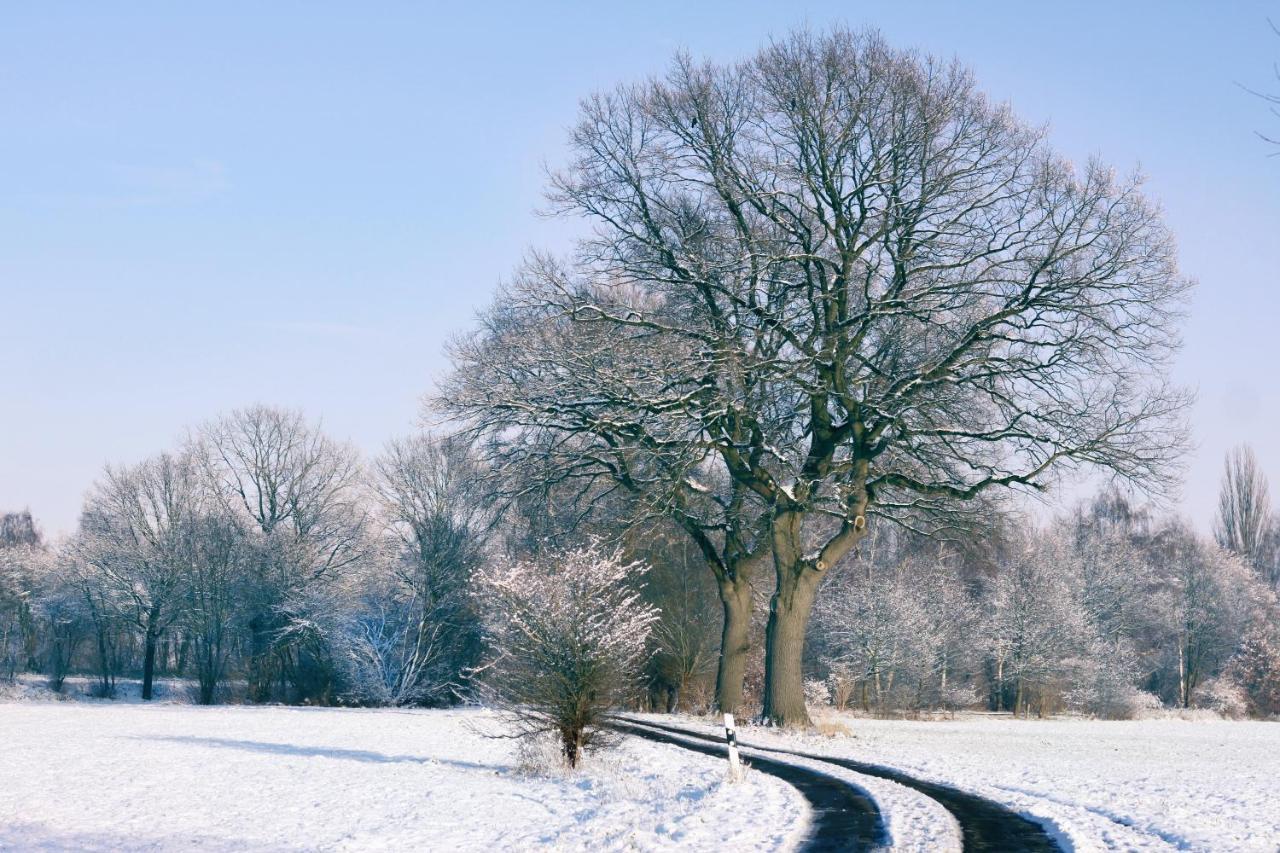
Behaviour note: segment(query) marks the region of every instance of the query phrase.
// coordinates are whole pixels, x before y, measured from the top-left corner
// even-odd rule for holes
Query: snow
[[[419,711],[139,704],[125,686],[126,701],[34,701],[44,694],[33,685],[10,686],[10,702],[0,702],[0,850],[329,850],[430,849],[704,850],[792,848],[808,829],[808,808],[794,788],[754,770],[739,784],[727,782],[724,761],[630,737],[614,752],[592,759],[579,777],[520,773],[511,741],[492,738],[496,718],[479,710]],[[1075,851],[1130,850],[1276,851],[1280,846],[1280,728],[1278,723],[1172,719],[1120,722],[1063,719],[1039,721],[978,714],[945,721],[897,721],[826,716],[826,736],[748,727],[739,730],[746,762],[759,754],[749,744],[790,747],[880,764],[992,798],[1047,824]],[[896,851],[959,850],[957,827],[940,805],[904,786],[805,759],[786,759],[859,785],[882,809]],[[654,717],[719,735],[720,726],[689,718]]]
[[[843,715],[835,718],[851,735],[795,735],[759,728],[742,729],[739,736],[744,743],[800,748],[806,752],[839,755],[900,769],[921,778],[947,783],[1000,802],[1047,825],[1077,851],[1125,850],[1144,851],[1188,850],[1277,852],[1280,846],[1280,726],[1277,722],[1169,719],[1115,722],[1078,719],[1024,720],[1002,716],[974,715],[946,721],[875,720]]]
[[[909,788],[894,782],[862,774],[823,762],[757,750],[740,743],[740,752],[748,765],[751,758],[757,756],[814,770],[857,787],[869,794],[880,809],[889,834],[889,847],[894,850],[915,853],[957,853],[963,848],[959,826],[947,810],[935,801]],[[682,726],[718,734],[724,730],[706,726],[704,721],[680,720]],[[636,720],[671,725],[673,721],[669,715],[633,715]],[[757,729],[745,729],[753,734]]]
[[[512,741],[484,736],[495,731],[495,717],[478,710],[430,711],[241,707],[26,701],[0,704],[0,850],[374,850],[449,849],[666,850],[777,849],[791,847],[807,831],[808,809],[797,791],[779,780],[753,771],[740,783],[730,783],[722,760],[634,739],[590,761],[580,776],[532,776],[518,772]]]

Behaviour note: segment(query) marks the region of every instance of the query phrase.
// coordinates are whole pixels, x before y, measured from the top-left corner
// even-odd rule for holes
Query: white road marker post
[[[742,778],[742,769],[737,746],[736,731],[733,715],[729,713],[724,713],[724,719],[727,747],[727,753],[730,766],[731,777],[735,782]]]

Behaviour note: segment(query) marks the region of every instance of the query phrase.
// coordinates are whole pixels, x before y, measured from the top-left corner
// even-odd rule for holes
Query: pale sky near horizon
[[[1280,293],[1277,289],[1280,162],[1254,132],[1280,133],[1280,120],[1239,85],[1280,90],[1272,74],[1280,45],[1266,18],[1280,19],[1280,3],[649,2],[641,4],[382,4],[225,3],[157,4],[9,4],[0,17],[0,511],[29,506],[48,533],[71,531],[85,492],[106,462],[132,462],[177,443],[186,428],[239,405],[262,402],[298,407],[368,453],[418,427],[421,397],[447,368],[442,349],[449,335],[464,328],[529,247],[563,248],[569,225],[536,217],[546,164],[559,163],[579,97],[664,70],[676,49],[728,61],[797,26],[876,26],[896,45],[957,57],[974,69],[981,88],[1034,124],[1049,123],[1053,145],[1074,160],[1097,154],[1123,171],[1140,165],[1179,242],[1182,268],[1199,281],[1175,377],[1200,392],[1191,420],[1196,445],[1179,508],[1208,531],[1224,452],[1235,443],[1250,442],[1280,490],[1280,394],[1272,369],[1280,360]]]

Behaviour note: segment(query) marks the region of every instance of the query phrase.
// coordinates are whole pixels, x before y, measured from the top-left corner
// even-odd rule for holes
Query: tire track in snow
[[[1064,849],[1045,826],[998,803],[951,786],[922,780],[893,769],[850,759],[751,744],[739,741],[741,747],[793,756],[826,763],[868,775],[889,780],[916,790],[941,804],[955,817],[960,826],[965,853],[1061,853]],[[706,741],[719,741],[713,736],[659,723],[645,721],[646,725]]]
[[[812,813],[810,829],[799,849],[806,851],[864,851],[883,847],[887,840],[887,832],[879,809],[872,799],[862,790],[816,771],[754,755],[749,763],[752,768],[779,778],[796,788],[809,803]],[[696,733],[673,729],[674,734],[654,730],[655,723],[616,720],[610,725],[616,730],[647,739],[718,757],[725,757],[727,748],[722,744]]]

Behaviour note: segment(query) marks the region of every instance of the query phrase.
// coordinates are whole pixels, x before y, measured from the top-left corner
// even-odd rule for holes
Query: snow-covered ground
[[[949,721],[895,721],[829,716],[850,732],[829,737],[788,735],[754,727],[741,730],[741,741],[844,756],[901,769],[922,778],[949,783],[1006,804],[1023,813],[1049,821],[1078,850],[1139,850],[1280,851],[1280,723],[1166,719],[1126,722],[1075,720],[1022,720],[980,715]],[[716,730],[700,720],[703,729]]]
[[[808,807],[792,787],[756,771],[736,785],[726,782],[724,761],[635,739],[594,761],[577,777],[521,773],[511,741],[484,737],[498,729],[488,712],[221,707],[93,701],[30,701],[49,694],[21,685],[0,705],[0,850],[373,850],[432,849],[703,850],[792,848],[808,827]],[[919,722],[827,717],[847,733],[828,737],[743,728],[742,742],[795,748],[887,765],[997,800],[1049,824],[1075,851],[1130,850],[1278,851],[1280,841],[1280,723],[1164,719],[1135,722],[1043,721],[973,716],[947,721]],[[898,850],[955,850],[955,827],[938,805],[907,788],[812,762],[799,762],[860,784],[878,801]],[[658,718],[718,733],[706,720]]]
[[[738,784],[727,783],[724,761],[632,739],[573,778],[524,775],[517,770],[512,741],[484,737],[495,721],[486,712],[315,709],[25,701],[0,703],[0,850],[525,850],[667,850],[786,849],[807,829],[808,811],[803,799],[787,784],[754,771]]]

